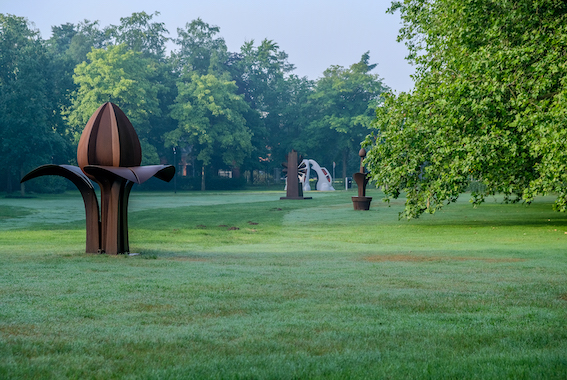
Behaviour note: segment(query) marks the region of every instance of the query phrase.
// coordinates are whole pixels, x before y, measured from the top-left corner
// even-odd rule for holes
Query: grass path
[[[20,208],[25,215],[14,218],[0,218],[0,230],[4,230],[30,227],[36,224],[56,224],[79,220],[84,220],[84,207],[79,192],[69,192],[64,195],[45,195],[38,198],[8,198],[0,197],[0,207]],[[248,203],[278,199],[281,192],[243,192],[237,195],[227,192],[198,194],[192,193],[180,193],[176,195],[168,193],[163,194],[138,192],[133,191],[129,204],[130,212],[160,208],[174,208],[192,206],[219,205],[234,203]]]

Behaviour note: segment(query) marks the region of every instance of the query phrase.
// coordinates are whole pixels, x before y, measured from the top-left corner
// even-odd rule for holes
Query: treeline
[[[74,163],[76,146],[83,128],[94,111],[105,101],[113,101],[127,114],[139,134],[144,155],[143,164],[171,163],[176,165],[183,177],[199,178],[203,188],[222,172],[231,172],[235,178],[245,173],[248,180],[253,181],[257,172],[276,176],[286,153],[293,149],[329,168],[335,161],[337,177],[349,175],[358,168],[360,142],[364,140],[386,87],[378,76],[370,72],[377,66],[369,63],[368,51],[351,67],[330,66],[316,82],[293,74],[294,67],[275,41],[245,41],[238,52],[229,52],[218,27],[197,19],[178,29],[176,38],[169,39],[165,25],[152,19],[160,13],[149,14],[142,12],[120,19],[120,25],[103,26],[91,21],[53,26],[51,38],[44,40],[25,18],[0,13],[0,191],[14,192],[23,173],[38,165],[48,163]],[[167,54],[166,44],[173,44],[174,48]]]

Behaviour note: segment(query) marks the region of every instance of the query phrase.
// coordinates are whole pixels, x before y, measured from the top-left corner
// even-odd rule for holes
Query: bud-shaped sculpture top
[[[108,102],[98,108],[96,112],[92,115],[85,127],[80,139],[77,152],[77,159],[79,167],[84,171],[84,167],[88,165],[113,166],[116,167],[132,167],[141,165],[142,156],[140,143],[137,134],[128,118],[118,106],[112,103]]]

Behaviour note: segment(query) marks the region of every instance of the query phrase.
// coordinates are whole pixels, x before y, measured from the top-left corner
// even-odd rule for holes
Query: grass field
[[[567,371],[567,216],[551,211],[551,198],[543,198],[529,206],[507,205],[492,200],[475,209],[467,202],[467,197],[439,213],[408,222],[397,220],[404,202],[383,203],[377,189],[370,212],[353,211],[350,198],[355,192],[311,193],[313,200],[279,201],[284,192],[184,193],[132,193],[130,205],[130,247],[139,256],[88,255],[84,253],[84,213],[79,193],[24,199],[0,198],[0,379],[34,378],[253,379],[354,379],[359,378],[424,379],[566,379]]]

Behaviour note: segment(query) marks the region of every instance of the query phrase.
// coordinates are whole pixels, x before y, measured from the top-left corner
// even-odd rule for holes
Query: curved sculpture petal
[[[175,167],[171,165],[151,165],[147,166],[129,167],[133,171],[140,181],[139,183],[143,183],[150,178],[155,176],[157,178],[166,182],[170,182],[173,178],[175,174]]]
[[[90,175],[98,180],[110,175],[110,177],[117,177],[136,183],[140,183],[138,178],[135,174],[130,168],[124,167],[105,166],[95,165],[88,165],[83,168],[86,174]]]
[[[71,180],[79,189],[83,187],[90,190],[94,190],[92,183],[79,167],[68,165],[62,165],[46,164],[48,165],[43,165],[31,171],[22,178],[20,182],[22,183],[31,179],[47,175],[57,175]]]
[[[99,207],[98,202],[92,182],[88,178],[79,167],[68,165],[59,165],[49,164],[38,167],[27,174],[21,179],[21,183],[31,179],[46,175],[54,175],[66,178],[73,182],[81,194],[85,206],[86,226],[86,253],[97,253],[100,248],[100,230]]]
[[[175,173],[175,168],[171,165],[153,165],[147,166],[125,167],[102,166],[96,165],[89,165],[84,167],[86,173],[94,177],[100,177],[100,174],[105,173],[109,174],[113,176],[122,178],[138,184],[140,184],[146,181],[150,178],[154,176],[159,179],[167,182],[171,181]]]

